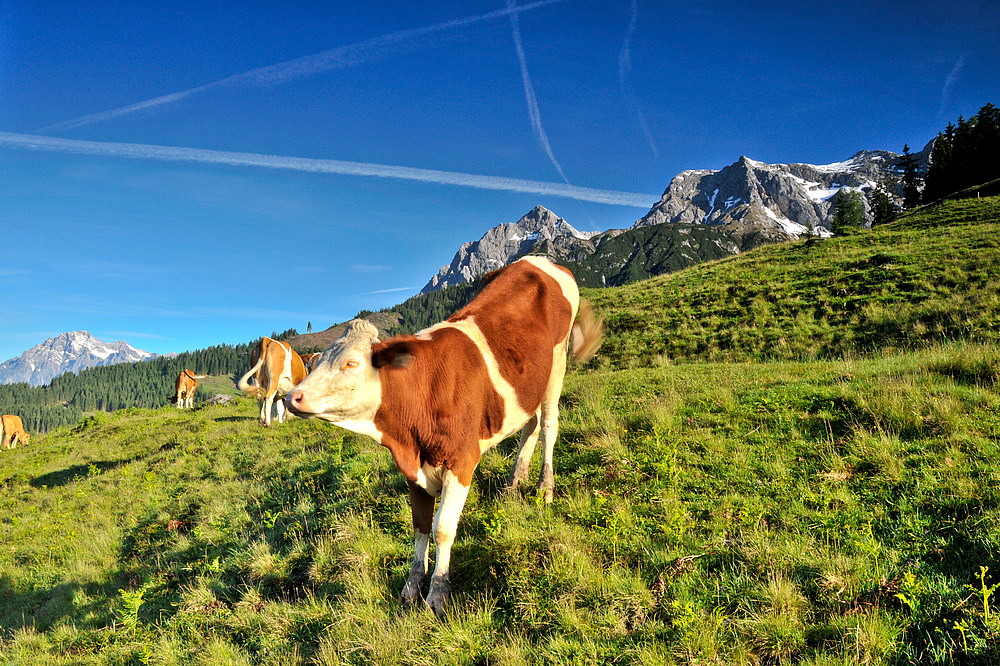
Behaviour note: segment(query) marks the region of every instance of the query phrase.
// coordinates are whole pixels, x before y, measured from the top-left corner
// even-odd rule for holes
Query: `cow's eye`
[[[347,368],[351,369],[356,368],[359,366],[359,362],[356,360],[350,360],[346,362],[344,367]]]

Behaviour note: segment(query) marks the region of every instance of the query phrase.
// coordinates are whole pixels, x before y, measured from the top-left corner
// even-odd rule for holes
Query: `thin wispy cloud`
[[[531,125],[540,145],[563,180],[566,184],[570,184],[561,166],[555,157],[541,121],[541,117],[539,107],[532,83],[527,68],[526,58],[521,38],[519,24],[519,16],[516,10],[515,0],[507,0],[507,8],[512,29],[514,43],[520,66],[525,94]]]
[[[941,98],[939,110],[939,117],[944,116],[947,103],[949,102],[952,90],[958,79],[962,69],[963,69],[965,56],[963,54],[954,65],[948,75],[942,88]]]
[[[309,318],[310,313],[258,307],[235,307],[219,305],[188,307],[165,306],[147,300],[143,301],[121,299],[109,300],[95,297],[72,295],[67,295],[62,298],[60,306],[65,311],[85,313],[89,315],[113,315],[117,316],[163,318],[175,320],[200,319],[210,319],[214,320],[222,318],[238,319],[291,320]]]
[[[392,267],[387,265],[369,264],[354,264],[351,268],[356,271],[363,273],[373,273],[384,272],[392,269]]]
[[[254,69],[199,86],[113,109],[50,125],[35,131],[48,132],[65,130],[105,121],[152,108],[170,104],[207,91],[240,84],[277,85],[290,81],[375,61],[387,57],[404,44],[419,38],[466,26],[507,16],[516,17],[519,13],[562,2],[567,0],[541,0],[516,7],[509,3],[505,8],[479,15],[455,19],[423,27],[404,30],[287,61]]]
[[[659,199],[658,195],[589,188],[566,184],[370,163],[281,156],[253,153],[218,151],[192,148],[130,143],[85,141],[16,133],[0,132],[0,147],[76,154],[173,162],[183,162],[277,169],[314,173],[384,178],[503,191],[538,194],[571,198],[575,200],[648,209]]]
[[[642,131],[656,159],[659,159],[659,152],[650,128],[646,120],[645,115],[638,101],[638,97],[631,82],[631,41],[638,22],[638,0],[632,0],[630,20],[625,39],[619,55],[619,79],[622,92],[629,104],[635,108]]]
[[[365,295],[372,295],[394,293],[399,292],[412,291],[416,288],[413,287],[400,287],[396,288],[393,288],[364,292]]]

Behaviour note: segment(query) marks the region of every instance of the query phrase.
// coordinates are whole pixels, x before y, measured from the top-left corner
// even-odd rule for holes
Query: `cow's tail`
[[[262,399],[265,393],[264,389],[258,384],[250,384],[250,379],[261,367],[265,359],[265,354],[261,353],[257,363],[242,377],[237,384],[237,388],[243,392],[258,400]]]
[[[600,347],[603,334],[603,319],[595,317],[589,302],[581,297],[578,310],[577,319],[572,329],[572,355],[578,361],[585,362],[591,359]]]

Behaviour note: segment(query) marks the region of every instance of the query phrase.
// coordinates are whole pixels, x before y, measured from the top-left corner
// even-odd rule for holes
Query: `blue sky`
[[[287,327],[323,329],[364,309],[387,307],[415,294],[464,242],[543,204],[583,231],[629,226],[649,209],[678,171],[722,167],[745,155],[766,162],[835,163],[862,149],[917,150],[950,121],[1000,99],[1000,4],[990,2],[670,2],[590,0],[320,3],[116,3],[0,0],[0,333],[0,362],[60,332],[84,329],[109,342],[121,339],[156,354],[244,341]]]

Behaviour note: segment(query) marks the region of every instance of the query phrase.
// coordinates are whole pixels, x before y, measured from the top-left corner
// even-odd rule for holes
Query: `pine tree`
[[[903,208],[908,209],[918,206],[921,201],[921,196],[920,189],[921,179],[919,171],[919,165],[917,157],[911,153],[908,144],[904,144],[903,153],[897,165],[902,174],[903,190]]]
[[[889,185],[884,178],[879,178],[876,187],[869,193],[869,207],[873,215],[872,226],[882,225],[892,221],[896,216],[898,211],[897,207],[890,194],[889,189]]]
[[[959,189],[956,184],[956,168],[954,152],[954,145],[956,128],[953,124],[949,123],[944,133],[939,133],[934,142],[930,158],[930,164],[927,171],[923,196],[924,203],[928,203],[946,196]]]
[[[834,235],[843,235],[853,229],[861,228],[864,224],[864,208],[859,191],[846,188],[842,188],[837,196],[835,212],[831,226],[831,230]]]
[[[990,102],[981,108],[975,117],[974,139],[975,151],[971,168],[974,182],[969,182],[968,186],[984,183],[1000,178],[1000,110]]]

